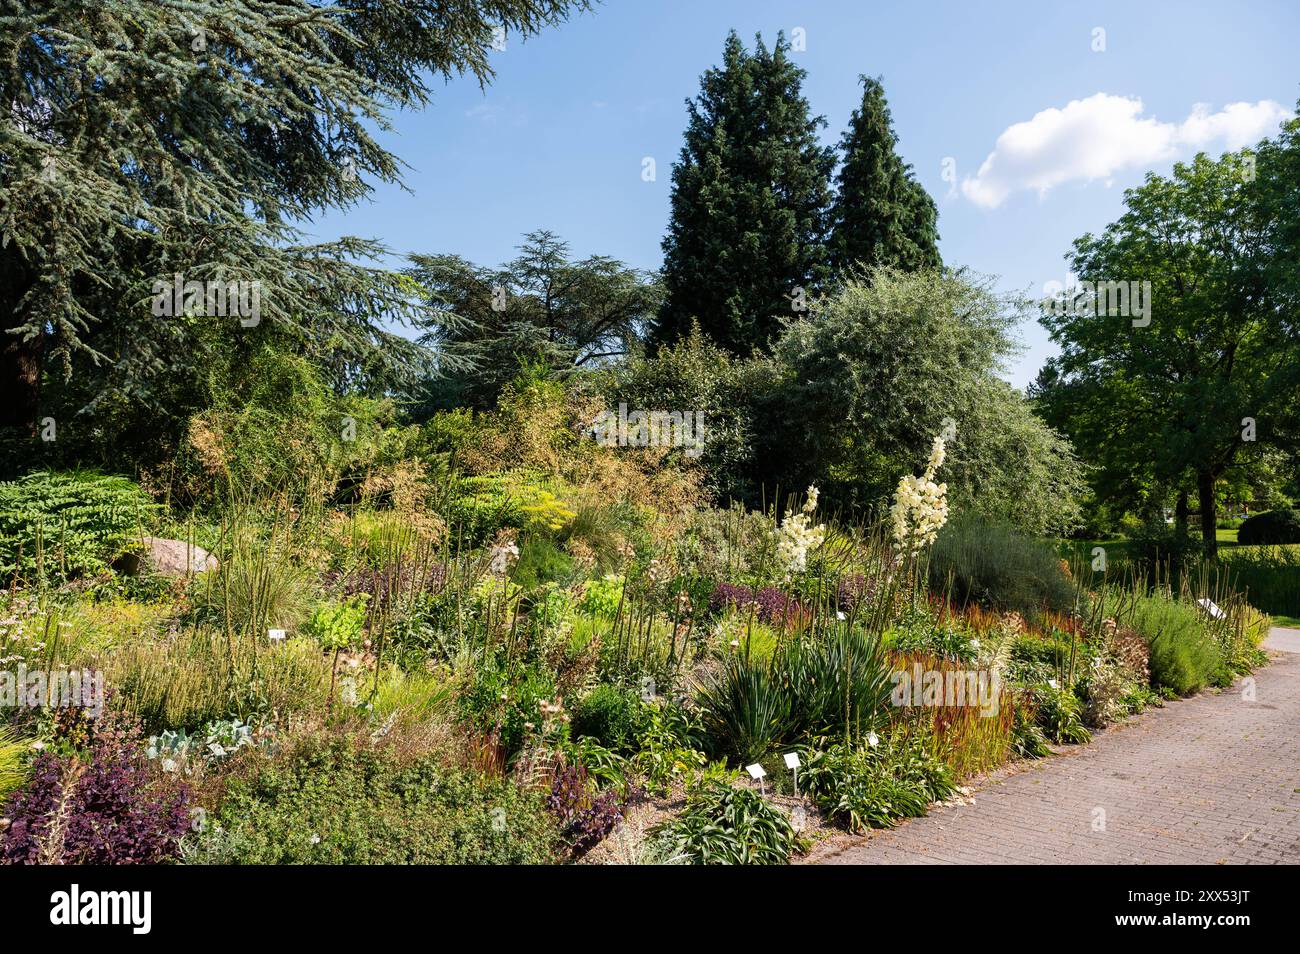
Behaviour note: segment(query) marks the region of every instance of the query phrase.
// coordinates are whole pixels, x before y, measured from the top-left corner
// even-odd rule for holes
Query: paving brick
[[[973,804],[943,808],[852,845],[816,854],[810,861],[829,864],[953,864],[1068,863],[1073,864],[1300,863],[1300,654],[1282,653],[1255,674],[1256,702],[1246,702],[1238,688],[1171,703],[1096,735],[1090,744],[1073,747],[1024,771],[1022,765],[977,782]],[[1106,831],[1093,831],[1093,809],[1106,809]]]

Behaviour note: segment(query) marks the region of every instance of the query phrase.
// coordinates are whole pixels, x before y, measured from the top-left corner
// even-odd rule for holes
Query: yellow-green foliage
[[[30,742],[19,738],[6,728],[0,726],[0,806],[2,806],[12,792],[21,786],[26,777],[27,765],[27,755],[30,750]]]
[[[396,713],[402,718],[418,722],[429,721],[447,712],[453,699],[453,691],[451,685],[432,674],[423,672],[406,672],[396,667],[385,667],[378,683],[378,691],[373,701],[375,718],[387,720]]]
[[[216,630],[185,630],[175,636],[136,640],[113,650],[100,661],[108,683],[115,691],[114,701],[141,717],[150,732],[182,728],[195,729],[215,719],[274,714],[278,717],[324,709],[330,680],[330,667],[317,645],[305,639],[294,639],[273,647],[263,639],[235,637],[232,642]]]

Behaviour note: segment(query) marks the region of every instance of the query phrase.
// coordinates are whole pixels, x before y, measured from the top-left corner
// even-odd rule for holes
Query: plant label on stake
[[[268,629],[267,632],[268,638],[271,643],[281,643],[285,641],[286,635],[286,631],[283,629]]]
[[[800,763],[800,759],[797,751],[783,754],[784,764],[792,771],[794,791],[798,796],[797,774]]]
[[[1223,619],[1226,615],[1225,611],[1220,608],[1209,598],[1197,599],[1197,604],[1203,608],[1211,617],[1216,620]]]
[[[755,763],[750,765],[746,766],[746,770],[752,778],[760,782],[760,794],[765,796],[765,785],[763,780],[766,774],[765,770],[760,763]]]

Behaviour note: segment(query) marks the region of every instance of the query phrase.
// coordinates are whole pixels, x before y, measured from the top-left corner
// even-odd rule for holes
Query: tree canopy
[[[1084,292],[1069,292],[1045,308],[1041,321],[1062,351],[1039,380],[1038,401],[1101,469],[1099,488],[1104,496],[1130,492],[1145,478],[1173,485],[1189,474],[1195,479],[1205,548],[1215,552],[1215,484],[1242,455],[1256,454],[1290,428],[1298,354],[1294,307],[1270,276],[1288,267],[1278,261],[1294,255],[1270,211],[1296,191],[1294,181],[1285,182],[1275,165],[1289,154],[1280,144],[1262,152],[1229,153],[1216,161],[1204,155],[1175,166],[1171,177],[1149,175],[1141,187],[1126,192],[1127,211],[1099,236],[1086,235],[1077,240],[1069,260]],[[1111,283],[1148,288],[1146,309],[1138,316],[1089,291]],[[1286,136],[1294,147],[1294,126]]]
[[[862,76],[863,94],[861,105],[855,109],[839,146],[844,158],[837,176],[837,190],[831,210],[831,234],[829,244],[832,267],[839,272],[860,264],[865,267],[888,266],[909,270],[939,266],[941,261],[937,246],[937,209],[931,197],[911,173],[911,169],[895,151],[897,141],[881,80]]]
[[[736,355],[767,347],[780,334],[780,322],[818,291],[829,275],[826,241],[834,152],[817,139],[825,119],[813,116],[801,90],[805,72],[789,59],[789,45],[782,34],[769,52],[759,37],[753,54],[747,51],[733,30],[726,41],[722,66],[704,72],[699,97],[687,103],[688,123],[680,156],[674,167],[669,230],[663,241],[665,298],[654,332],[656,342],[668,342],[687,335],[696,319],[707,336]]]
[[[440,397],[436,403],[459,402],[478,407],[490,407],[506,382],[519,370],[520,361],[539,361],[557,373],[597,365],[621,357],[638,348],[663,296],[656,276],[630,267],[610,257],[598,255],[572,261],[569,246],[550,231],[529,232],[515,259],[496,268],[475,265],[456,255],[413,255],[407,274],[427,292],[432,314],[421,322],[427,328],[424,340],[447,366],[433,385]]]
[[[398,182],[401,163],[374,138],[391,109],[424,105],[430,77],[467,73],[486,83],[492,76],[488,55],[497,29],[528,35],[586,6],[585,0],[298,0],[149,0],[56,0],[36,5],[8,0],[0,3],[0,156],[0,426],[29,435],[35,428],[43,376],[93,378],[92,401],[114,391],[149,401],[151,380],[168,369],[200,370],[212,341],[198,327],[215,320],[190,308],[163,321],[149,307],[156,281],[247,282],[260,289],[259,319],[247,326],[224,320],[226,340],[283,326],[316,349],[342,354],[358,370],[389,375],[416,371],[421,350],[389,327],[418,315],[422,304],[402,276],[368,265],[386,252],[378,243],[352,238],[321,244],[305,243],[297,225],[325,207],[354,204],[378,182]]]

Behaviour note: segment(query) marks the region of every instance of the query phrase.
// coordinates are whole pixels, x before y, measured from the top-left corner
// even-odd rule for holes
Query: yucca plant
[[[789,738],[794,728],[793,701],[787,682],[775,673],[770,663],[737,651],[726,658],[720,672],[706,681],[698,696],[706,733],[721,753],[744,764],[757,761],[780,742]]]
[[[887,721],[891,684],[879,637],[855,626],[840,623],[818,636],[805,636],[790,643],[777,663],[777,681],[792,702],[792,729],[799,734],[834,733],[846,741],[852,741]]]

